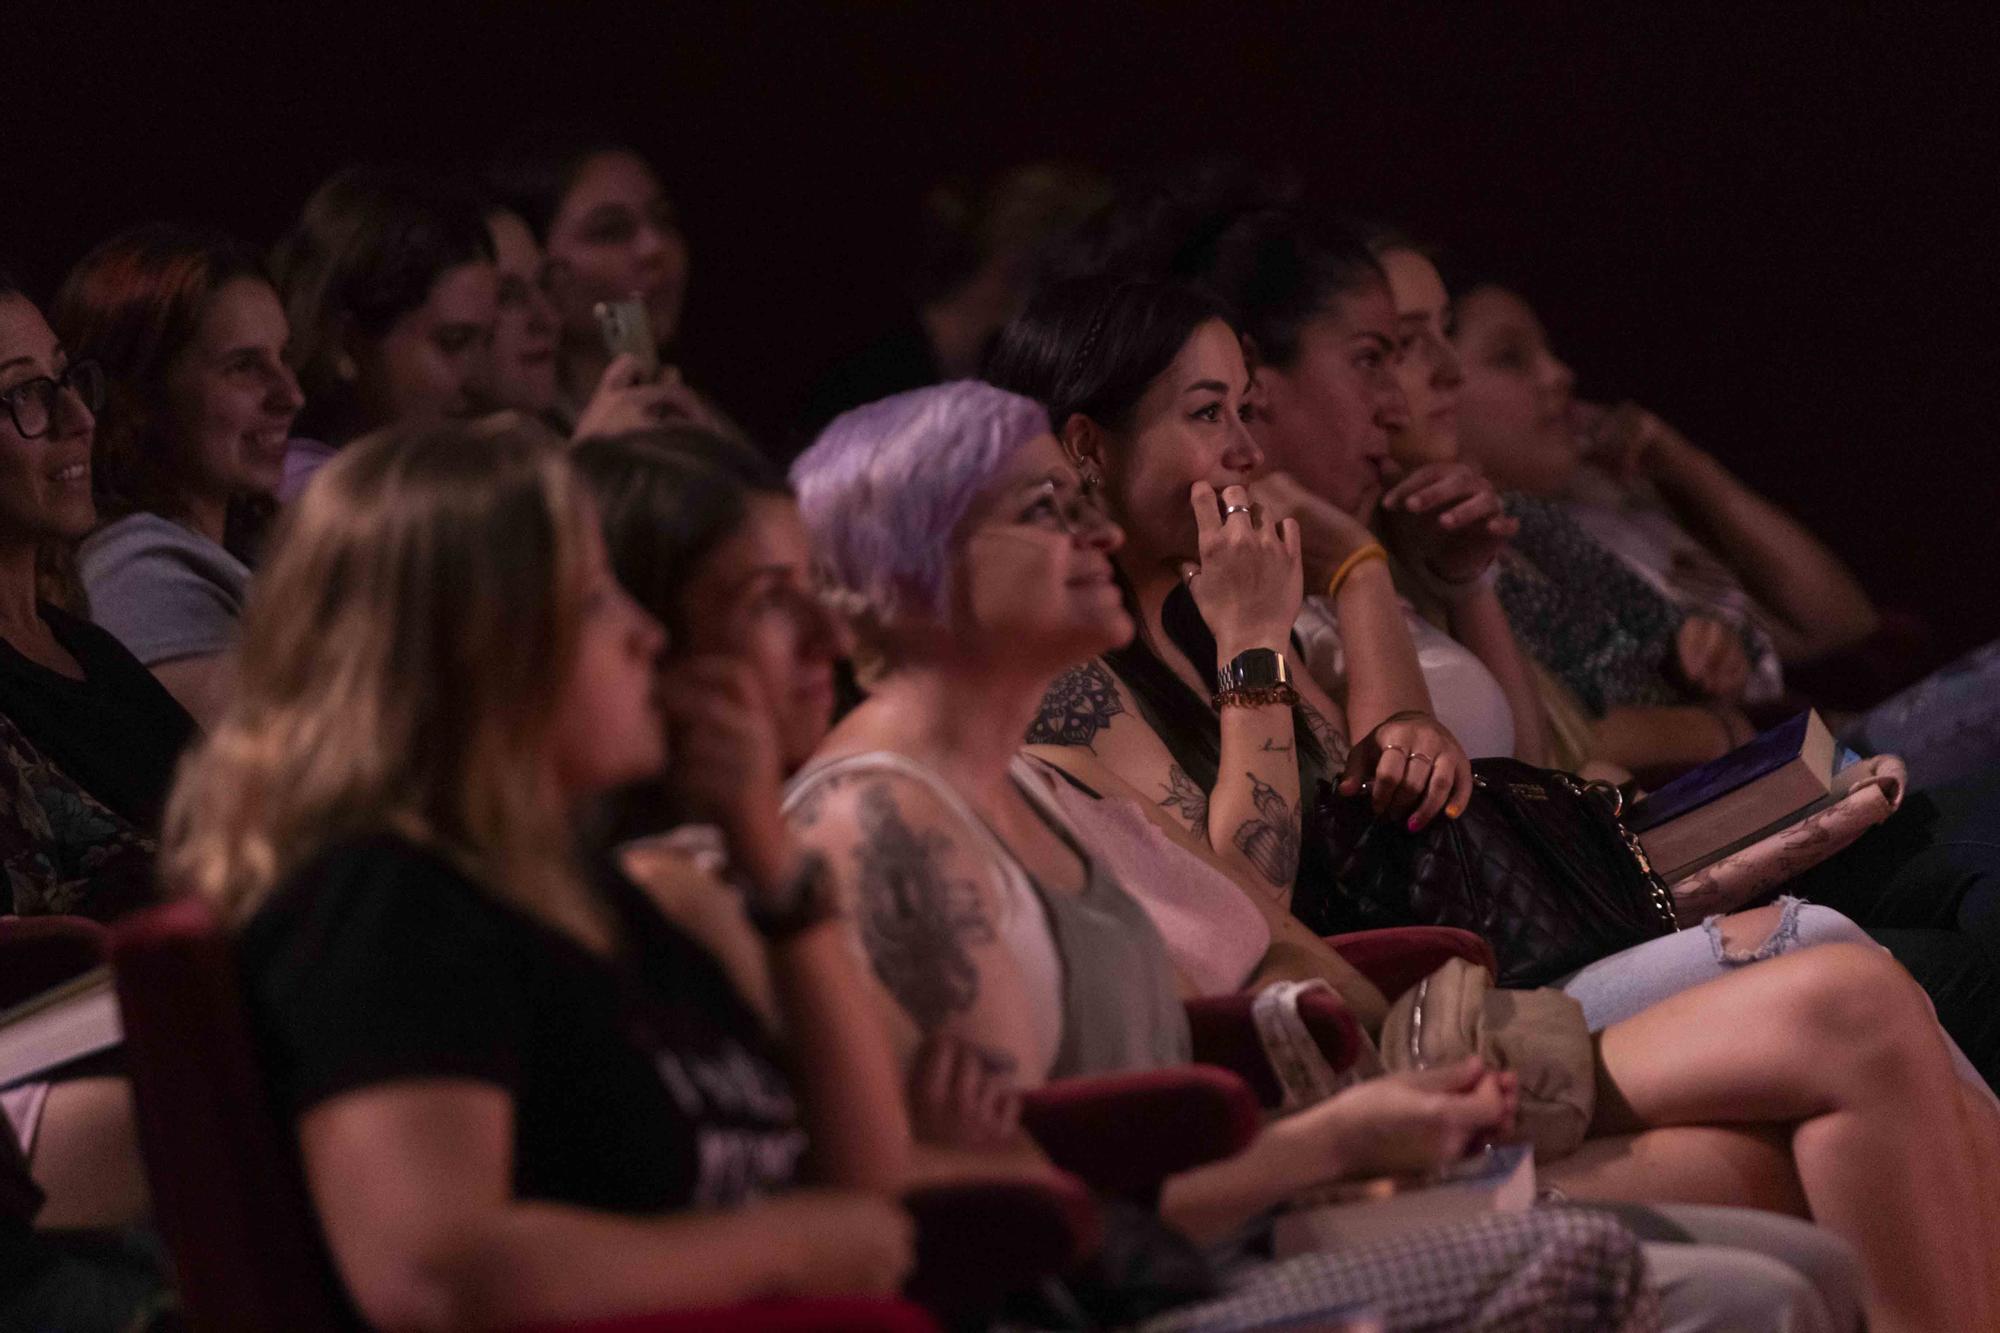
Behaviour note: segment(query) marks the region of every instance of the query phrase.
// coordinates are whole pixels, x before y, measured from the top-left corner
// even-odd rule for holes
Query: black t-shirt
[[[0,708],[36,750],[88,793],[141,830],[155,832],[178,757],[197,732],[192,718],[144,665],[107,631],[46,604],[38,609],[55,636],[84,669],[84,680],[73,679],[34,662],[0,639]]]
[[[791,1182],[805,1145],[789,1084],[759,1023],[713,959],[663,919],[630,883],[607,873],[602,882],[624,931],[620,957],[601,958],[480,888],[444,858],[401,838],[385,835],[329,849],[283,887],[245,926],[239,943],[247,996],[267,1076],[286,1121],[339,1094],[402,1079],[449,1076],[491,1083],[514,1098],[514,1196],[626,1213],[734,1206]]]

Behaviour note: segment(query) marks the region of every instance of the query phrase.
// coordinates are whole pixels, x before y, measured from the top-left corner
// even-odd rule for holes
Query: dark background
[[[1954,647],[2000,633],[1993,583],[2000,339],[1993,326],[1998,43],[1986,13],[1793,9],[1780,14],[1531,5],[1408,7],[556,4],[462,8],[410,3],[264,11],[21,6],[0,49],[0,130],[8,153],[0,254],[40,296],[93,241],[156,215],[217,222],[262,243],[280,232],[317,179],[347,160],[388,154],[474,164],[496,138],[537,117],[580,115],[616,124],[656,160],[683,213],[695,259],[687,328],[689,373],[755,429],[774,429],[818,370],[895,316],[917,199],[932,181],[1035,156],[1064,156],[1124,172],[1228,150],[1305,169],[1321,197],[1444,243],[1464,267],[1507,275],[1535,300],[1589,394],[1641,399],[1816,525],[1884,601],[1924,612]]]

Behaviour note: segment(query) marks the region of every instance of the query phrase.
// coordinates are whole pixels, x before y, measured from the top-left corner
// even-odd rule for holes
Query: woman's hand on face
[[[572,442],[652,428],[672,419],[714,430],[727,429],[702,398],[684,383],[676,367],[664,367],[656,378],[647,380],[636,357],[622,353],[608,365],[589,403],[583,409],[572,435]]]
[[[1304,487],[1287,472],[1275,471],[1259,478],[1250,488],[1254,502],[1262,506],[1267,520],[1290,517],[1298,523],[1301,536],[1302,566],[1305,582],[1315,591],[1323,590],[1348,556],[1376,540],[1363,523],[1329,501]]]
[[[1498,491],[1479,470],[1465,463],[1427,463],[1410,472],[1384,494],[1380,507],[1385,522],[1414,564],[1446,594],[1475,583],[1519,530],[1519,522],[1506,514]]]
[[[1198,532],[1199,560],[1181,571],[1200,612],[1216,638],[1220,663],[1253,646],[1284,650],[1299,611],[1303,591],[1299,523],[1289,517],[1261,523],[1248,490],[1242,485],[1225,486],[1219,496],[1209,482],[1195,482],[1190,497]]]
[[[1641,478],[1661,479],[1695,452],[1695,446],[1659,416],[1629,401],[1612,407],[1579,402],[1572,414],[1585,445],[1588,458],[1622,482],[1629,483]]]
[[[1425,1174],[1452,1164],[1483,1140],[1510,1136],[1518,1106],[1518,1081],[1512,1073],[1489,1070],[1476,1055],[1451,1065],[1429,1070],[1399,1072],[1364,1081],[1275,1126],[1272,1132],[1289,1132],[1311,1142],[1306,1150],[1324,1178]]]
[[[1677,633],[1675,665],[1682,679],[1705,698],[1728,703],[1740,702],[1752,672],[1752,664],[1736,631],[1725,623],[1706,616],[1688,616]]]
[[[764,839],[783,827],[780,809],[783,775],[782,753],[772,715],[755,674],[742,661],[723,655],[704,655],[677,661],[662,670],[661,701],[668,731],[668,786],[699,817],[719,825],[732,841]]]
[[[1395,714],[1350,749],[1337,790],[1344,796],[1354,796],[1368,781],[1371,805],[1377,816],[1404,820],[1411,833],[1421,830],[1441,812],[1454,819],[1463,810],[1473,791],[1470,759],[1452,733],[1428,713]]]
[[[1013,1059],[1001,1053],[990,1051],[941,1032],[928,1038],[917,1052],[909,1078],[909,1099],[915,1136],[921,1142],[970,1150],[995,1149],[1010,1143],[1018,1134],[1021,1103]]]

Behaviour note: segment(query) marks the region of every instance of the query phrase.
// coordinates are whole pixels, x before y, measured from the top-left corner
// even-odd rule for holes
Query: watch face
[[[1219,672],[1219,683],[1223,689],[1252,689],[1273,687],[1289,683],[1289,674],[1284,656],[1275,650],[1259,648],[1247,650],[1234,658]]]

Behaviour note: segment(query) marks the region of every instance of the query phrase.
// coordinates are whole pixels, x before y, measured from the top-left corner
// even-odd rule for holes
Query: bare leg
[[[1804,1218],[1810,1213],[1793,1161],[1788,1128],[1753,1126],[1681,1126],[1594,1138],[1572,1155],[1537,1169],[1540,1177],[1579,1201],[1715,1204],[1752,1207]]]
[[[122,1077],[98,1076],[56,1082],[51,1088],[30,1159],[30,1172],[47,1199],[36,1219],[36,1226],[51,1229],[123,1227],[144,1219],[149,1209],[149,1198],[137,1143],[130,1083]]]
[[[1882,1333],[1900,1330],[1991,1327],[1994,1257],[1984,1249],[1980,1193],[1987,1185],[1954,1073],[1922,993],[1894,961],[1875,949],[1828,945],[1773,959],[1685,992],[1601,1033],[1599,1108],[1594,1133],[1627,1134],[1661,1127],[1748,1122],[1791,1126],[1794,1164],[1813,1218],[1855,1247],[1869,1275],[1871,1327]]]

